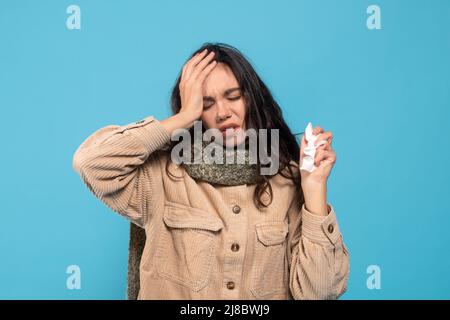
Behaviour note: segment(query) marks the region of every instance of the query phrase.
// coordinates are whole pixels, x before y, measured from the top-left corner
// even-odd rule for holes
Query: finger
[[[201,53],[203,52],[198,52],[190,58],[184,65],[182,69],[181,80],[181,81],[185,80],[186,76],[186,72],[187,68],[189,65],[193,60],[194,59]]]
[[[184,82],[185,76],[186,64],[185,64],[182,69],[181,77],[180,79],[180,83]]]
[[[324,150],[331,150],[331,141],[323,141],[324,143],[320,145],[316,148],[316,153],[319,150],[323,149]]]
[[[332,139],[333,135],[331,131],[326,131],[328,132],[321,133],[317,135],[317,138],[315,142],[316,147],[318,144],[319,143],[324,140],[325,141],[327,142]]]
[[[325,150],[321,150],[321,151],[316,153],[314,161],[314,164],[316,167],[320,165],[322,161],[326,159],[326,152]]]
[[[215,56],[215,52],[211,51],[204,59],[195,66],[193,70],[189,79],[197,79],[199,75],[204,69],[211,61],[214,57]]]
[[[200,80],[203,84],[203,82],[206,77],[213,69],[217,64],[218,62],[215,60],[214,60],[210,63],[203,69],[198,78],[199,82]]]
[[[328,164],[332,164],[333,166],[336,162],[336,157],[334,153],[333,155],[331,155],[320,161],[319,166],[324,164],[324,163]]]
[[[335,155],[334,151],[326,150],[320,150],[320,152],[317,152],[315,158],[314,162],[316,166],[318,166],[320,165],[322,161],[327,161],[331,163],[334,163],[336,159],[336,155]]]
[[[192,72],[195,66],[206,56],[207,50],[206,48],[205,50],[204,50],[196,55],[190,59],[186,65],[185,75],[185,79],[183,80],[187,81],[189,79]]]
[[[316,135],[321,133],[324,132],[324,129],[319,126],[316,126],[313,130],[313,134]]]

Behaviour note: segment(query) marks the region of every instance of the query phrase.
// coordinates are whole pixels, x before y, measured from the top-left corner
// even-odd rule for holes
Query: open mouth
[[[226,137],[235,136],[240,130],[241,132],[241,127],[239,126],[233,126],[225,129],[221,130],[222,135]]]

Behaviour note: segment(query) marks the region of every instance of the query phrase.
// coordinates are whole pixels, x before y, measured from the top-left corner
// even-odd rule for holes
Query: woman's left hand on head
[[[326,186],[327,180],[336,161],[336,154],[332,147],[332,141],[333,135],[331,131],[326,131],[318,125],[313,129],[313,133],[317,138],[315,143],[318,144],[324,139],[325,143],[317,147],[314,160],[315,170],[311,173],[305,170],[300,170],[302,183],[302,188],[304,192],[313,191],[317,188]],[[301,140],[300,153],[300,165],[303,159],[304,153],[307,143],[304,133]]]

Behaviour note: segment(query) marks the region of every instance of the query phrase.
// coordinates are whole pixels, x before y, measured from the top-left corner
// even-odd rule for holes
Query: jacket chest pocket
[[[156,258],[156,269],[159,275],[171,281],[189,288],[196,291],[203,289],[208,283],[213,263],[215,250],[218,244],[218,234],[223,226],[222,220],[206,211],[172,202],[166,202],[163,215],[163,222],[159,231]]]
[[[250,289],[254,296],[259,299],[269,299],[271,296],[279,294],[287,294],[289,277],[288,272],[288,267],[286,259],[286,247],[287,243],[286,238],[288,231],[288,222],[280,221],[260,223],[256,225],[254,258],[251,279]]]

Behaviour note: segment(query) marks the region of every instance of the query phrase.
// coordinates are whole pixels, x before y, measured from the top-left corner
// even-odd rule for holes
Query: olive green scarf
[[[221,163],[214,163],[213,158],[215,154],[213,149],[205,150],[205,148],[212,142],[204,142],[197,147],[193,146],[191,149],[191,163],[183,163],[183,166],[190,177],[196,180],[205,181],[212,184],[236,186],[236,185],[251,184],[256,183],[258,168],[256,164],[251,163],[250,158],[250,153],[248,149],[248,141],[245,141],[245,148],[241,150],[236,147],[227,149],[225,146],[214,145],[222,150]],[[200,154],[198,163],[194,163],[194,152]],[[227,158],[232,160],[227,162]],[[201,153],[198,151],[200,147]]]

